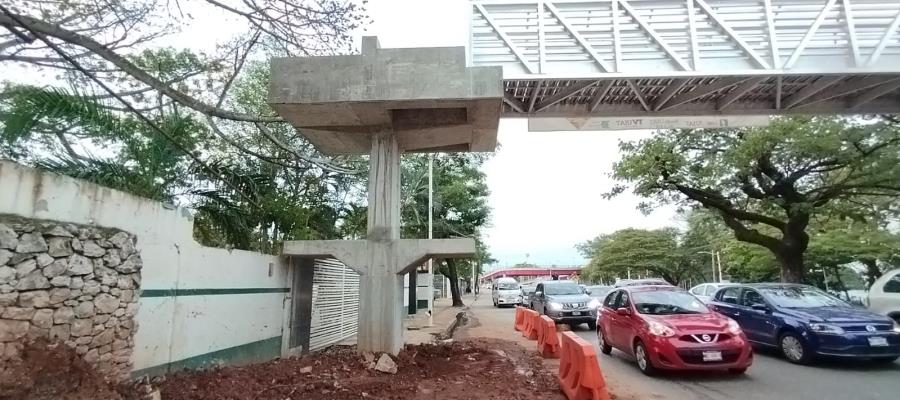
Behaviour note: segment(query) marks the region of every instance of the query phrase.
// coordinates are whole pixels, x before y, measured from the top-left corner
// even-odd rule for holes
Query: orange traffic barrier
[[[524,331],[525,327],[525,312],[527,309],[523,307],[517,306],[515,316],[515,323],[514,328],[518,331]]]
[[[539,315],[536,311],[532,310],[525,310],[525,326],[523,331],[523,336],[531,340],[536,340],[538,336],[537,325],[537,321],[539,321]]]
[[[601,372],[594,348],[591,344],[582,339],[572,332],[563,332],[561,338],[559,378],[560,387],[569,400],[606,400],[610,399],[603,376]]]
[[[538,341],[537,345],[538,351],[544,358],[558,358],[560,351],[559,337],[556,331],[556,326],[553,320],[546,316],[540,316],[538,322]]]
[[[522,313],[525,314],[523,318],[525,319],[525,325],[522,329],[522,335],[532,340],[537,339],[537,322],[539,314],[533,310],[523,310]]]

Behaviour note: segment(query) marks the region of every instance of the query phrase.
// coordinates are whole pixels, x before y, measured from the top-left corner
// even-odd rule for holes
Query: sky
[[[493,257],[498,260],[498,267],[524,262],[542,265],[578,265],[585,261],[575,249],[575,245],[602,234],[629,227],[652,229],[676,224],[674,208],[664,208],[645,216],[635,208],[639,199],[629,194],[608,201],[601,197],[612,185],[610,175],[612,163],[618,159],[618,144],[620,140],[635,140],[651,135],[649,131],[570,132],[528,132],[525,119],[502,119],[497,137],[501,147],[483,168],[491,193],[489,200],[493,215],[490,227],[486,231],[486,242]],[[468,0],[376,0],[368,2],[373,23],[364,34],[378,36],[381,47],[413,47],[464,46],[468,39]]]

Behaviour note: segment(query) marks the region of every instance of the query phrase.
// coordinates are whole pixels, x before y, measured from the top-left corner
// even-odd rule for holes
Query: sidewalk
[[[460,308],[451,306],[452,302],[451,298],[440,298],[435,300],[433,305],[434,309],[433,324],[428,326],[427,310],[419,310],[418,314],[408,317],[404,322],[404,343],[416,345],[420,344],[433,342],[437,337],[443,334],[454,322],[460,312],[465,312],[470,304],[474,299],[471,294],[467,294],[462,297],[466,307]],[[479,301],[481,301],[483,296],[479,294]]]

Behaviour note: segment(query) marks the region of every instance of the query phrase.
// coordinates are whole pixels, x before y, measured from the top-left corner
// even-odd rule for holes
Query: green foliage
[[[652,230],[634,229],[631,228],[600,236],[582,245],[582,249],[590,254],[590,262],[583,273],[589,281],[608,281],[629,276],[648,276],[661,277],[673,284],[678,284],[686,279],[698,276],[698,260],[691,248],[683,247],[682,236],[675,228]]]
[[[614,165],[614,177],[623,182],[612,189],[608,196],[615,196],[631,187],[635,193],[650,200],[644,207],[651,208],[660,204],[674,204],[684,207],[701,206],[713,211],[733,233],[737,240],[767,248],[781,265],[782,280],[801,281],[804,266],[803,257],[809,244],[808,227],[814,218],[843,210],[847,216],[864,219],[874,199],[895,198],[900,192],[900,128],[891,120],[851,120],[835,117],[786,117],[775,119],[770,127],[667,131],[645,140],[621,144],[622,159]],[[864,204],[858,207],[834,207],[840,204]]]
[[[476,254],[475,258],[456,260],[452,259],[436,260],[437,271],[450,279],[454,306],[463,305],[456,284],[457,278],[470,279],[473,267],[479,275],[483,265],[492,262],[490,255],[481,239],[481,230],[488,222],[490,215],[490,209],[487,203],[489,191],[485,182],[485,176],[479,168],[486,159],[486,155],[475,153],[434,154],[433,175],[434,194],[433,203],[433,237],[438,239],[469,237],[476,239]],[[428,238],[428,170],[429,156],[413,154],[404,157],[402,165],[401,189],[402,203],[401,207],[402,227],[402,236],[410,238]]]

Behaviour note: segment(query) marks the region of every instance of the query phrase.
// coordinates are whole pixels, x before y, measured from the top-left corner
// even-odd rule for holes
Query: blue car
[[[801,364],[812,362],[817,356],[829,356],[871,359],[876,362],[890,363],[900,358],[900,325],[887,317],[854,307],[814,287],[796,284],[777,284],[750,284],[725,287],[716,292],[710,304],[711,308],[737,321],[750,341],[756,344],[778,348],[789,362]]]

